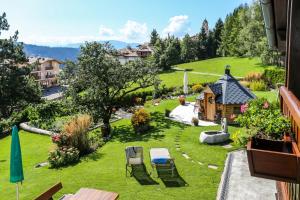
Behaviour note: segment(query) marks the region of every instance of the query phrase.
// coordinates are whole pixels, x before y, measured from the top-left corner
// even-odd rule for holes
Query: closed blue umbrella
[[[22,159],[20,142],[18,133],[18,129],[17,126],[13,126],[12,132],[11,149],[10,168],[10,182],[12,183],[16,183],[17,189],[17,200],[19,199],[18,183],[23,181],[24,179],[22,163]]]

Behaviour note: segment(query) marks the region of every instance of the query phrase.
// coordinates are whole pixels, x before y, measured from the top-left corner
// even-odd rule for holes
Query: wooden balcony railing
[[[285,87],[281,87],[280,89],[281,107],[282,113],[290,119],[292,124],[292,131],[294,139],[297,144],[299,150],[300,148],[300,102],[296,96],[290,91]],[[281,182],[277,182],[277,186],[279,193],[277,194],[277,198],[281,200],[299,200],[300,198],[300,184]],[[300,160],[297,161],[300,162]]]
[[[53,70],[55,68],[52,66],[47,66],[46,65],[45,70]]]

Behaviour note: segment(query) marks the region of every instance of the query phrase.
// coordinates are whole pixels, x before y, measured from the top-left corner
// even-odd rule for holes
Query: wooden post
[[[300,11],[299,13],[300,7],[300,1],[298,0],[289,0],[288,2],[287,15],[287,34],[286,39],[287,43],[286,56],[286,66],[287,70],[286,83],[288,89],[293,92],[295,96],[299,99],[300,99],[300,86],[299,82],[300,78],[300,72],[299,74],[300,68]]]

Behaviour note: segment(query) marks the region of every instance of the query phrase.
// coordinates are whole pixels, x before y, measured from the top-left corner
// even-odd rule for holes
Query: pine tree
[[[159,34],[157,33],[156,29],[153,29],[150,36],[150,43],[153,47],[154,46],[159,38]]]
[[[215,25],[213,32],[213,38],[214,36],[213,41],[214,39],[213,44],[214,47],[213,48],[214,54],[213,52],[214,56],[220,55],[217,52],[218,48],[219,49],[221,42],[221,34],[224,28],[224,24],[221,18],[219,18]]]
[[[196,47],[194,42],[190,36],[188,35],[190,34],[186,34],[183,39],[181,45],[181,58],[182,62],[189,62],[195,60]]]
[[[205,19],[202,24],[201,30],[198,36],[197,54],[198,59],[207,59],[208,57],[207,49],[208,47],[208,36],[209,34],[208,21]]]

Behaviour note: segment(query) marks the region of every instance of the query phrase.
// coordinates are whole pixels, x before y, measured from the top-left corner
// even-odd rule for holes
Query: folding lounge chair
[[[126,147],[125,151],[126,155],[126,175],[127,177],[127,172],[130,172],[131,177],[132,175],[132,165],[139,165],[143,164],[143,147],[133,146],[129,146],[131,147]],[[128,170],[128,167],[131,167],[131,171]]]
[[[175,165],[173,157],[172,159],[169,152],[167,148],[151,148],[150,151],[150,156],[151,162],[152,170],[153,172],[155,167],[156,168],[161,166],[162,167],[170,167],[166,169],[159,169],[161,170],[170,171],[172,172],[172,176],[173,178],[174,174]]]

